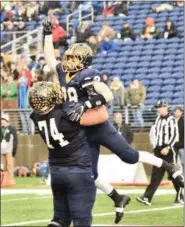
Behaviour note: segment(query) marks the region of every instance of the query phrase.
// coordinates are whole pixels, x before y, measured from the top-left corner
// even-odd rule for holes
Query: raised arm
[[[43,28],[44,42],[44,54],[46,62],[50,68],[55,74],[55,77],[57,74],[56,70],[57,62],[57,61],[55,57],[53,42],[52,33],[52,25],[51,20],[48,16],[48,19],[45,20],[43,24]]]

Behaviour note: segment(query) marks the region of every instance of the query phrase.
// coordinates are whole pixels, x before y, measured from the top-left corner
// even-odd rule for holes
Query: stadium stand
[[[92,4],[95,14],[95,19],[91,26],[91,29],[95,35],[100,31],[101,26],[103,22],[108,22],[110,25],[116,32],[118,35],[124,23],[128,23],[133,29],[136,35],[136,40],[124,41],[120,39],[116,39],[114,40],[117,46],[116,50],[114,52],[103,55],[100,51],[94,56],[92,68],[95,68],[101,72],[106,72],[111,76],[110,79],[115,76],[119,76],[123,82],[124,86],[128,86],[133,79],[139,79],[146,86],[147,94],[145,105],[152,105],[160,98],[164,98],[168,100],[169,104],[178,105],[183,105],[184,101],[183,97],[184,91],[183,83],[184,73],[184,22],[184,7],[180,6],[176,6],[170,11],[166,10],[159,13],[154,13],[152,10],[153,7],[159,6],[162,2],[157,2],[151,1],[143,2],[133,1],[128,7],[128,15],[124,17],[120,16],[105,16],[101,15],[104,5],[104,1],[93,1]],[[174,38],[168,39],[160,38],[156,39],[144,40],[139,37],[145,23],[147,17],[153,17],[156,25],[162,33],[166,20],[169,19],[173,20],[178,30],[178,36]],[[52,6],[56,17],[62,26],[66,29],[66,21],[67,17],[71,12],[75,13],[79,11],[79,3],[73,11],[72,8],[68,7],[66,1],[60,1],[57,6]],[[40,26],[47,13],[44,11],[40,11],[38,15],[30,20],[25,18],[25,31],[32,31]],[[77,14],[73,14],[71,22],[74,27],[78,26],[78,12]],[[1,18],[1,22],[6,28],[6,21],[4,15],[6,11],[2,6],[1,10],[2,14]],[[17,31],[17,25],[18,19],[17,15],[11,19],[14,23],[13,31]],[[83,1],[81,3],[84,10],[89,11],[88,5],[91,4]],[[38,56],[34,62],[34,64],[38,66]],[[16,8],[12,8],[17,12],[17,6],[13,6]],[[5,28],[2,32],[6,32]],[[33,73],[38,74],[38,72]]]

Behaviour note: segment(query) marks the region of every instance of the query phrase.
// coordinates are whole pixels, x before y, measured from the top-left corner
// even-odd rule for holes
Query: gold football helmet
[[[54,83],[52,82],[42,81],[34,84],[29,93],[28,99],[29,97],[29,103],[31,107],[39,113],[41,114],[45,114],[51,111],[55,105],[63,103],[63,93],[61,88],[59,84]]]
[[[93,53],[91,49],[87,44],[81,43],[73,43],[65,52],[62,61],[62,68],[64,72],[76,72],[85,68],[86,68],[92,64],[92,59]]]

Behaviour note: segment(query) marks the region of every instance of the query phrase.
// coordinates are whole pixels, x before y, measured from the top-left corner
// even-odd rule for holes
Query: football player
[[[69,227],[72,220],[74,225],[79,227],[83,226],[86,227],[91,226],[92,218],[91,213],[95,199],[95,192],[94,177],[91,164],[91,155],[84,127],[80,126],[79,123],[73,122],[68,120],[66,115],[67,107],[63,102],[63,93],[60,86],[51,82],[39,82],[34,84],[29,93],[29,100],[30,106],[34,109],[30,116],[47,146],[49,151],[49,161],[51,177],[51,186],[53,195],[54,213],[53,220],[49,223],[48,227]],[[102,123],[108,119],[108,115],[105,109],[96,109],[93,111],[88,111],[81,117],[81,124],[86,125],[95,124]],[[91,113],[93,113],[93,120],[88,120],[92,117]]]
[[[68,50],[66,50],[63,57],[62,64],[56,62],[52,39],[52,32],[50,19],[48,19],[43,23],[44,39],[44,53],[46,61],[55,74],[57,74],[64,93],[66,103],[67,102],[72,102],[71,109],[67,112],[72,121],[78,121],[85,111],[105,104],[113,99],[112,91],[103,83],[100,73],[97,70],[90,68],[92,61],[92,51],[90,47],[82,43],[75,43],[70,46]],[[184,183],[183,176],[177,167],[159,158],[158,158],[147,152],[138,152],[129,145],[126,141],[117,131],[109,121],[105,122],[105,123],[90,127],[86,127],[86,132],[91,145],[92,159],[93,171],[96,180],[95,183],[97,187],[105,192],[114,201],[116,209],[116,216],[115,223],[118,223],[124,215],[124,208],[128,203],[130,199],[129,197],[119,195],[111,185],[98,178],[97,166],[99,154],[100,145],[105,146],[118,156],[123,161],[132,164],[139,162],[141,162],[156,166],[157,168],[164,167],[183,187]]]

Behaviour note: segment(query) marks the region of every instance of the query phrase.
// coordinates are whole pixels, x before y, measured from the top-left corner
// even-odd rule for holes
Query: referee
[[[168,104],[166,100],[159,100],[157,103],[156,107],[158,111],[158,116],[155,122],[154,127],[154,133],[155,141],[153,145],[153,151],[154,155],[163,159],[167,161],[167,162],[176,163],[177,161],[177,154],[174,145],[178,140],[179,136],[178,131],[178,127],[174,117],[170,115],[169,116],[168,108]],[[146,205],[151,205],[151,201],[153,196],[155,192],[159,186],[163,178],[165,173],[165,169],[163,167],[159,168],[153,167],[152,170],[151,181],[145,192],[143,196],[135,198],[138,199],[136,200]],[[182,192],[182,188],[171,178],[169,179],[172,180],[174,187],[177,193],[175,200],[173,204],[176,205],[182,205],[184,204]]]

